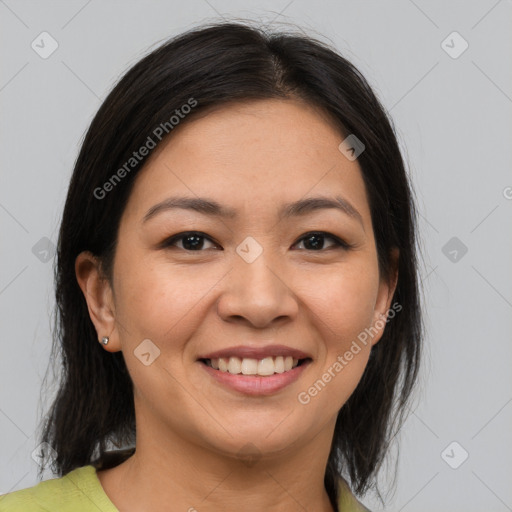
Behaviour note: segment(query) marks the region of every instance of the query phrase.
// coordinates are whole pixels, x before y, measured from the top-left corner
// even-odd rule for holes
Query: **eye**
[[[187,251],[200,251],[205,248],[205,242],[205,241],[209,241],[212,245],[212,247],[206,247],[207,248],[218,248],[219,246],[212,241],[208,236],[203,233],[199,232],[183,232],[175,235],[165,240],[161,245],[163,247],[167,247],[176,246],[180,249],[183,249]],[[177,242],[182,242],[182,247],[177,246]]]
[[[161,248],[176,247],[191,252],[199,252],[204,249],[215,248],[220,248],[220,246],[212,241],[212,239],[202,232],[195,232],[194,231],[176,234],[162,242]],[[311,232],[302,237],[294,246],[304,242],[304,248],[309,251],[314,251],[318,252],[326,249],[325,240],[327,239],[331,241],[331,247],[328,246],[327,249],[339,247],[347,250],[351,248],[352,246],[335,236],[325,232]],[[212,247],[205,247],[205,243],[210,243]]]
[[[325,249],[324,244],[325,238],[330,240],[335,243],[330,248],[340,247],[347,250],[351,248],[351,245],[347,243],[335,236],[331,234],[323,232],[311,232],[302,237],[297,243],[304,243],[306,250],[319,251]]]

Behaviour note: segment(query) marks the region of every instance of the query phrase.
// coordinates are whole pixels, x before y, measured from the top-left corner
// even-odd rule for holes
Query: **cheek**
[[[187,339],[204,317],[197,314],[202,302],[207,300],[208,295],[222,276],[222,272],[213,271],[206,273],[197,268],[186,268],[180,269],[165,262],[133,259],[120,261],[116,289],[116,316],[129,329],[130,344],[142,337],[151,339],[158,345],[169,345],[169,339],[176,340]]]
[[[375,302],[378,289],[378,274],[369,266],[357,272],[346,274],[333,281],[329,289],[329,297],[326,297],[323,307],[326,329],[324,330],[326,355],[320,380],[329,388],[319,403],[324,402],[326,408],[329,404],[336,404],[335,408],[339,410],[357,387],[368,361],[371,345],[368,341],[367,330],[373,323]]]
[[[378,274],[370,264],[350,267],[346,266],[317,281],[322,286],[311,288],[308,294],[308,304],[313,314],[312,318],[323,341],[317,369],[308,389],[302,390],[306,393],[298,397],[301,404],[308,400],[316,414],[338,411],[348,399],[358,385],[368,361],[371,345],[363,342],[365,330],[372,325],[375,304],[378,288]]]
[[[307,384],[309,387],[302,389],[297,398],[300,404],[307,404],[313,417],[331,416],[337,413],[347,401],[358,385],[368,362],[371,349],[370,343],[361,341],[364,337],[365,330],[370,326],[373,318],[374,290],[370,283],[365,283],[364,288],[361,281],[350,283],[346,281],[342,282],[333,282],[327,293],[318,300],[315,306],[314,316],[323,320],[316,323],[318,330],[323,342],[317,368]]]
[[[375,305],[378,289],[378,276],[371,266],[359,266],[352,268],[342,269],[338,272],[332,271],[321,281],[323,285],[311,289],[308,293],[310,306],[323,328],[329,351],[333,350],[344,351],[346,344],[350,345],[352,339],[356,339],[360,332],[371,325],[373,319]]]

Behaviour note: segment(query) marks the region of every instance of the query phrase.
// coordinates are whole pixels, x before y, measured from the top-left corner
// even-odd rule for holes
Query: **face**
[[[111,335],[106,350],[122,352],[134,384],[136,419],[156,436],[178,438],[221,454],[234,455],[250,442],[264,455],[283,454],[324,434],[331,436],[337,414],[356,387],[367,363],[371,346],[379,340],[386,322],[376,322],[388,312],[394,287],[380,279],[370,209],[358,161],[349,161],[337,148],[344,138],[324,114],[301,102],[289,100],[260,100],[225,106],[181,125],[164,145],[156,149],[136,180],[121,220],[111,288],[87,288],[84,253],[77,260],[77,276],[87,298],[92,319],[100,336]],[[374,326],[373,334],[362,343],[360,334]]]

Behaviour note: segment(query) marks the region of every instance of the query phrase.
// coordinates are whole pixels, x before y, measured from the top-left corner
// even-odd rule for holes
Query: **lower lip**
[[[229,388],[244,394],[254,396],[266,396],[271,395],[281,390],[296,381],[311,361],[308,360],[291,370],[281,373],[276,373],[270,376],[245,376],[241,374],[233,374],[215,369],[201,362],[198,363],[218,382]]]

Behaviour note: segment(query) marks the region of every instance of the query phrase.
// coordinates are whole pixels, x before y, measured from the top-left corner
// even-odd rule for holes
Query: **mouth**
[[[232,356],[231,357],[209,358],[199,359],[203,364],[221,372],[237,375],[261,377],[267,377],[278,374],[289,372],[301,365],[311,361],[311,358],[294,358],[291,356],[270,356],[262,359],[248,358],[243,358]]]
[[[301,351],[280,345],[274,345],[265,347],[253,347],[241,346],[217,351],[200,357],[197,361],[213,380],[224,388],[244,395],[261,396],[273,395],[296,381],[313,361],[311,356]]]

